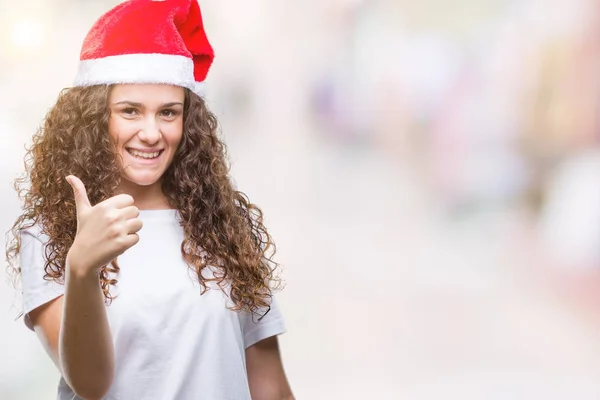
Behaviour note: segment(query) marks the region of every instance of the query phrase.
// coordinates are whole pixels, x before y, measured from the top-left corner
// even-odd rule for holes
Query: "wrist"
[[[65,275],[66,279],[87,280],[99,280],[99,268],[92,268],[78,264],[76,261],[75,263],[67,258],[66,266],[65,271]]]

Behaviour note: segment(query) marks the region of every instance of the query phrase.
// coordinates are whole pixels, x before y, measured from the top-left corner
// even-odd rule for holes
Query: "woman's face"
[[[184,89],[180,87],[160,84],[124,84],[113,86],[109,96],[110,117],[109,122],[109,134],[117,144],[117,150],[122,158],[122,178],[134,184],[141,186],[148,186],[158,182],[171,163],[182,137],[183,123]]]

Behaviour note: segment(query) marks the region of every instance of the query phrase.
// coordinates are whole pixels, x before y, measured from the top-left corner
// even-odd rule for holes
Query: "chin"
[[[123,176],[122,178],[127,181],[135,185],[142,186],[149,186],[155,184],[159,181],[160,177],[156,177],[154,176],[150,177],[134,176]]]

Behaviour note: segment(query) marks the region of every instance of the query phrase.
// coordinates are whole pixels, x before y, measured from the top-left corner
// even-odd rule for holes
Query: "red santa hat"
[[[170,84],[188,88],[199,94],[202,94],[202,83],[205,79],[214,57],[214,53],[205,33],[200,8],[196,0],[130,0],[116,6],[101,17],[93,26],[84,40],[80,56],[80,61],[74,86],[86,86],[100,84],[141,83],[155,83]]]

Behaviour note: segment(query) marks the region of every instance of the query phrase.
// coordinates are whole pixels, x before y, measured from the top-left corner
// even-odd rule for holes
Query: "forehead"
[[[112,87],[109,97],[109,102],[112,103],[123,101],[127,101],[145,104],[161,103],[180,102],[184,102],[184,90],[182,87],[164,84],[119,84]]]

